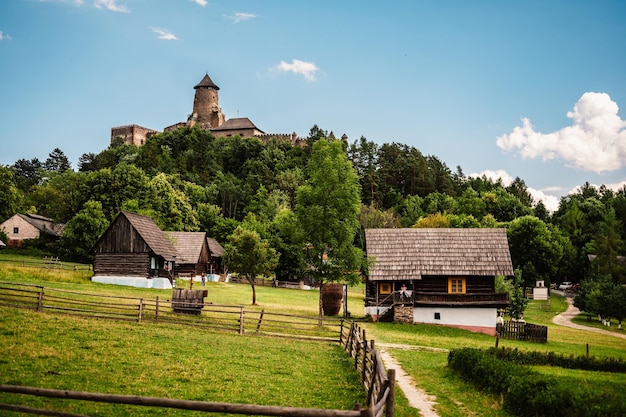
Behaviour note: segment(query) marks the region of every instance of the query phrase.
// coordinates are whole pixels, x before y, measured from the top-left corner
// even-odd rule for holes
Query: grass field
[[[324,343],[308,344],[296,341],[210,332],[158,324],[121,323],[55,316],[25,311],[0,309],[0,381],[4,383],[158,396],[187,399],[349,409],[357,402],[363,402],[364,393],[347,357],[337,345]],[[391,349],[391,352],[419,386],[438,398],[437,410],[442,417],[463,416],[510,416],[501,409],[501,399],[478,392],[447,370],[447,353],[418,350]],[[544,302],[532,301],[525,315],[527,322],[549,326],[548,343],[542,344],[505,340],[500,340],[500,345],[525,350],[553,351],[562,354],[583,355],[588,343],[592,355],[626,358],[626,342],[622,339],[554,325],[551,318],[568,307],[563,298],[553,297],[548,307]],[[243,305],[247,308],[290,314],[317,315],[319,292],[257,286],[257,306],[251,306],[251,290],[248,284],[207,283],[208,300],[215,303]],[[425,348],[490,347],[496,343],[493,337],[440,326],[361,322],[369,337],[379,342],[401,343]],[[30,282],[58,288],[144,298],[168,297],[172,291],[93,284],[85,272],[59,272],[32,268],[14,267],[1,263],[0,281]],[[625,376],[546,368],[541,372],[553,372],[561,378],[574,381],[581,378],[610,391],[626,386]],[[349,309],[354,317],[361,320],[363,311],[363,287],[356,287],[349,290]],[[415,416],[415,410],[408,407],[406,399],[397,391],[396,417]],[[135,410],[136,415],[153,415],[154,410]],[[294,398],[307,398],[301,405],[292,403]],[[94,415],[113,415],[107,411],[95,410]],[[130,415],[124,408],[118,415]]]

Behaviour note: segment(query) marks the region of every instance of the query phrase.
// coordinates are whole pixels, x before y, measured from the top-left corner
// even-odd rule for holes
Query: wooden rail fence
[[[190,308],[195,314],[180,313],[182,306],[177,306],[175,313],[172,300],[150,299],[89,294],[29,284],[0,282],[0,306],[75,315],[94,318],[141,322],[147,321],[232,331],[242,334],[247,333],[340,343],[348,355],[354,359],[355,371],[359,373],[367,395],[367,408],[361,410],[358,404],[354,410],[331,410],[218,403],[80,392],[5,385],[0,385],[0,392],[6,392],[49,397],[124,404],[164,407],[248,415],[322,417],[394,417],[395,389],[395,370],[386,371],[379,353],[374,346],[374,340],[367,342],[365,330],[361,330],[355,323],[336,318],[324,318],[272,313],[263,310],[246,312],[243,306],[205,304],[198,315],[196,307]],[[18,410],[13,406],[0,403],[0,409],[46,415],[50,415],[47,410],[26,409]],[[53,415],[66,416],[70,414],[58,413]]]

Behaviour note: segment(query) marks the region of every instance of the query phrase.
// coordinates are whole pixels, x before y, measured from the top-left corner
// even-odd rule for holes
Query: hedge
[[[525,365],[521,365],[499,359],[487,351],[473,348],[465,348],[451,351],[448,357],[448,366],[465,380],[483,390],[503,397],[503,408],[512,414],[523,417],[534,417],[538,416],[555,417],[620,417],[626,415],[626,397],[586,391],[576,386],[568,386],[557,379],[537,372]]]

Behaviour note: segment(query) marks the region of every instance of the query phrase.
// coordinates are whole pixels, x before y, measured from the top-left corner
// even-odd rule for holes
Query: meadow
[[[336,344],[267,337],[258,337],[153,323],[129,323],[64,316],[0,307],[0,383],[209,401],[311,407],[350,409],[357,403],[363,403],[365,394],[346,354]],[[510,416],[500,408],[501,399],[480,392],[467,385],[447,368],[447,350],[459,347],[492,347],[495,341],[494,337],[438,326],[368,322],[363,316],[363,286],[349,289],[348,307],[352,315],[375,341],[408,345],[411,349],[388,349],[418,386],[437,397],[437,410],[442,417],[475,415],[480,416]],[[531,302],[525,316],[528,322],[549,326],[548,343],[540,344],[500,339],[499,345],[524,350],[552,351],[568,355],[584,355],[588,344],[591,355],[626,358],[626,342],[622,339],[554,325],[551,318],[568,307],[563,298],[552,297],[551,303]],[[206,287],[211,302],[279,313],[315,316],[318,310],[318,292],[257,286],[257,306],[251,306],[251,288],[245,284],[207,282]],[[50,287],[110,295],[150,298],[171,296],[171,291],[125,287],[90,283],[90,271],[64,271],[22,266],[14,260],[8,263],[0,253],[0,281],[33,283]],[[184,415],[174,410],[165,413],[149,408],[102,405],[90,405],[71,400],[71,412],[87,413],[91,415]],[[554,373],[561,378],[602,386],[608,390],[623,389],[626,384],[625,375],[555,369]],[[415,416],[401,392],[397,390],[396,417]],[[43,408],[55,406],[55,401],[41,399],[36,406]],[[23,402],[25,397],[3,394],[0,398]]]

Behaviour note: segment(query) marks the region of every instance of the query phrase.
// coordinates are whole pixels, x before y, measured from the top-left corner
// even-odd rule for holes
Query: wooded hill
[[[184,128],[152,136],[143,147],[125,145],[120,139],[98,154],[84,154],[79,161],[78,171],[74,171],[62,151],[56,148],[43,163],[37,159],[16,161],[12,166],[0,167],[0,222],[19,212],[37,213],[68,225],[59,246],[52,249],[65,258],[89,259],[89,248],[112,219],[122,209],[150,215],[163,230],[188,231],[202,230],[223,243],[242,221],[270,242],[281,256],[276,272],[284,279],[304,274],[297,255],[302,246],[293,236],[298,226],[293,215],[298,190],[307,180],[307,167],[314,143],[322,138],[341,141],[315,125],[309,133],[305,147],[294,147],[289,143],[236,137],[214,138],[210,132],[197,128]],[[458,166],[454,172],[435,156],[423,155],[417,148],[397,143],[377,144],[363,137],[352,143],[343,142],[343,147],[358,176],[362,203],[359,217],[361,229],[376,227],[507,227],[514,267],[522,269],[525,283],[532,287],[536,278],[548,282],[579,281],[592,273],[610,274],[618,282],[626,282],[623,268],[615,259],[624,253],[626,206],[626,187],[616,192],[603,187],[598,190],[587,183],[582,185],[579,192],[562,198],[557,212],[549,213],[541,202],[534,202],[523,180],[518,177],[509,187],[489,179],[467,177]],[[355,236],[355,245],[363,247],[362,231]],[[588,254],[597,254],[595,264],[589,261]]]

